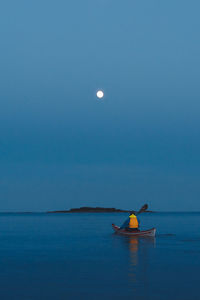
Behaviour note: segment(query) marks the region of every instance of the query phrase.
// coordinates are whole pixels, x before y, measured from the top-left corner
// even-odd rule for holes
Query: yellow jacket
[[[130,218],[129,223],[129,228],[138,228],[139,226],[139,225],[136,215],[132,214],[128,217]]]

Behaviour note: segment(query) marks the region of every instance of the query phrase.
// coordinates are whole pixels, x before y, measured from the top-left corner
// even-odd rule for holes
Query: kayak
[[[120,229],[120,227],[119,227],[114,224],[112,224],[113,229],[115,232],[116,233],[121,235],[132,236],[136,237],[136,236],[140,237],[139,236],[145,237],[143,236],[154,237],[156,232],[156,228],[153,228],[148,230],[140,231],[141,230],[130,232],[125,229]]]

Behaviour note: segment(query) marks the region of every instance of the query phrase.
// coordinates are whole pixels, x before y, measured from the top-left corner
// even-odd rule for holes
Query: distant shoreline
[[[43,214],[65,214],[70,213],[68,214],[75,213],[128,213],[132,210],[127,210],[111,208],[100,208],[91,207],[91,209],[89,210],[82,210],[82,208],[73,208],[68,210],[64,210],[44,211],[0,211],[0,215],[6,214],[10,214],[17,215],[17,214],[22,215]],[[164,214],[200,214],[200,211],[154,211],[148,210],[143,213]]]
[[[51,211],[47,211],[47,213],[106,213],[125,213],[123,212],[129,213],[131,210],[118,209],[114,208],[95,207],[81,207],[79,208],[73,208],[69,210],[65,210]],[[145,212],[153,212],[148,210],[148,211]]]

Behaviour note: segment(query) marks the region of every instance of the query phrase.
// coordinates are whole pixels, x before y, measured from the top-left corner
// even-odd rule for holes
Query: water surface
[[[112,223],[120,225],[128,215],[124,213],[99,213],[81,214],[76,214],[0,214],[0,299],[18,299],[22,300],[35,299],[97,299],[122,299],[133,297],[140,300],[153,299],[179,299],[183,300],[194,299],[199,299],[200,289],[199,283],[200,263],[200,213],[167,213],[145,214],[141,216],[141,224],[143,229],[157,227],[157,235],[155,239],[143,238],[138,239],[114,235],[111,227]]]

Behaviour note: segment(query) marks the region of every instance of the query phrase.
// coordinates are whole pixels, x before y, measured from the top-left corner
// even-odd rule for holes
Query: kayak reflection
[[[151,254],[151,250],[156,247],[155,246],[155,237],[139,237],[141,238],[133,237],[125,237],[127,238],[123,238],[125,244],[127,244],[129,251],[129,277],[130,283],[135,283],[138,281],[143,282],[143,284],[147,283],[148,279],[148,275],[147,277],[149,266],[149,262]]]
[[[119,256],[122,255],[124,263],[123,267],[126,269],[126,273],[127,277],[126,277],[125,281],[128,285],[132,292],[138,292],[143,298],[143,294],[148,292],[150,282],[151,278],[152,269],[152,259],[154,256],[154,249],[156,246],[156,237],[144,237],[126,236],[122,236],[115,233],[111,236],[113,236],[113,240],[117,255]]]
[[[129,242],[130,258],[131,264],[132,266],[136,266],[138,262],[138,252],[139,242],[138,238],[129,238]]]
[[[138,261],[138,256],[140,256],[147,252],[147,250],[150,246],[150,248],[155,247],[155,237],[143,237],[145,238],[139,237],[129,237],[125,239],[127,244],[129,245],[129,249],[131,262],[132,265],[137,265]]]

